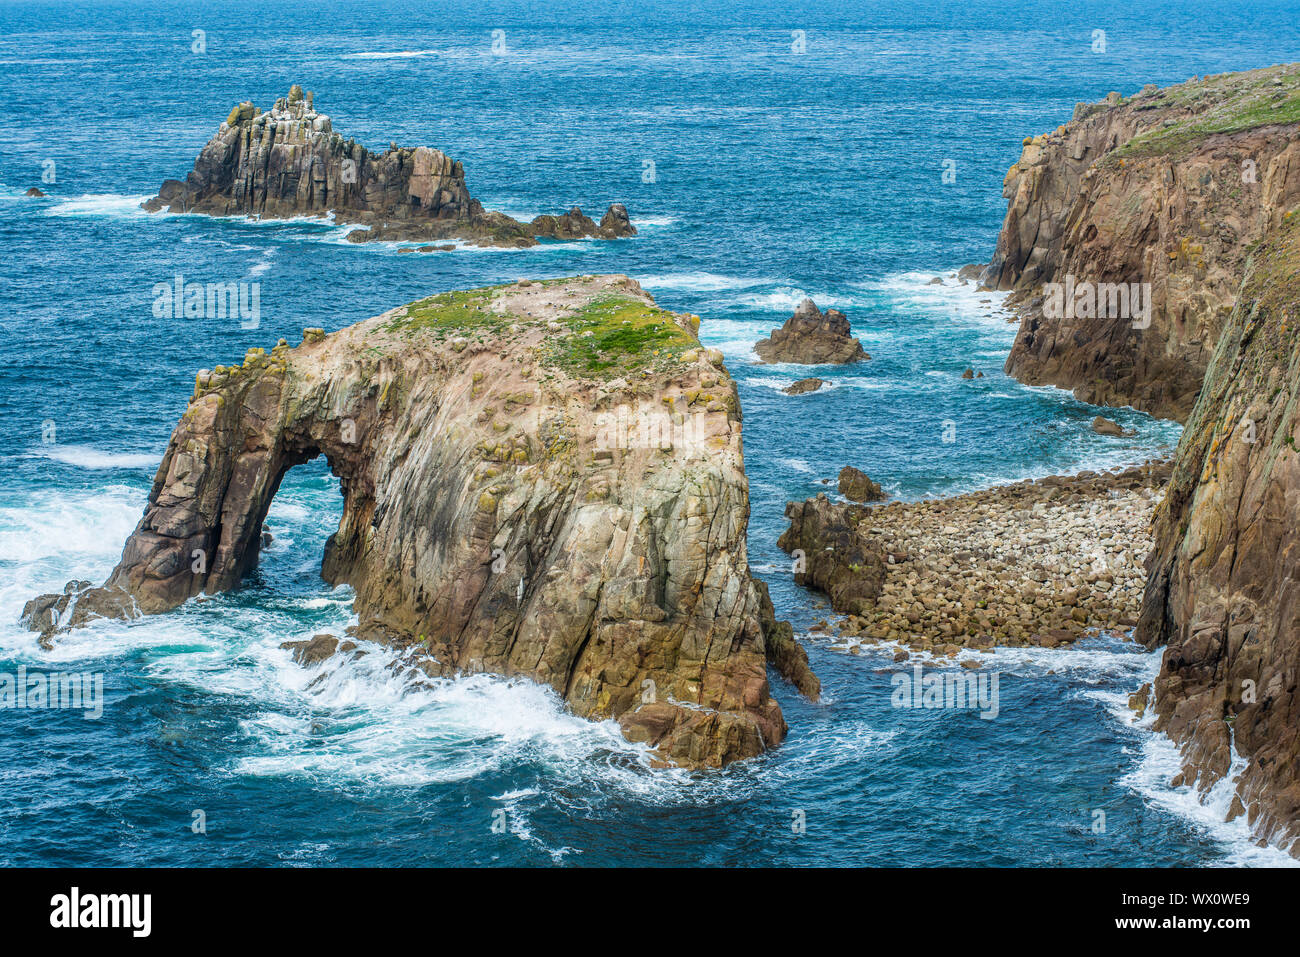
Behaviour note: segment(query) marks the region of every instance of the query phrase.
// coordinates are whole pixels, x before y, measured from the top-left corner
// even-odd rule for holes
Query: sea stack
[[[763,363],[830,364],[842,364],[870,359],[858,340],[852,336],[850,324],[844,314],[832,308],[822,312],[811,299],[807,298],[800,302],[791,318],[779,329],[772,332],[769,338],[758,342],[754,348]]]
[[[362,225],[347,236],[353,243],[376,240],[426,242],[460,238],[479,245],[535,246],[537,237],[567,239],[590,237],[612,239],[636,234],[624,206],[612,204],[598,225],[576,207],[563,216],[539,216],[526,225],[500,212],[487,211],[469,194],[462,165],[435,148],[393,146],[379,155],[334,131],[329,117],[314,110],[314,96],[295,85],[265,113],[248,101],[235,106],[200,154],[185,181],[165,180],[157,195],[143,204],[144,209],[223,216],[244,215],[275,218],[320,217],[332,212],[339,223]]]
[[[79,583],[29,602],[23,618],[49,637],[97,618],[164,613],[194,596],[232,590],[257,562],[263,522],[284,473],[295,465],[323,454],[342,483],[344,513],[326,548],[321,575],[356,589],[357,639],[390,643],[429,676],[482,672],[526,676],[552,687],[579,716],[617,719],[627,736],[682,766],[719,766],[760,753],[782,741],[787,727],[768,687],[767,660],[805,690],[817,682],[788,629],[773,630],[747,562],[748,497],[736,387],[717,352],[699,346],[696,316],[667,312],[625,275],[514,284],[435,295],[331,334],[308,328],[301,345],[250,350],[243,363],[202,371],[157,472],[144,516],[103,588]]]

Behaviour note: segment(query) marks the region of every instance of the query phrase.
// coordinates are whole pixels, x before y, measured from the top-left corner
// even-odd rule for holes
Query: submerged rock
[[[798,306],[791,318],[768,338],[757,343],[754,349],[764,363],[841,364],[870,359],[858,340],[852,336],[849,322],[843,314],[833,308],[822,312],[811,299],[804,299]]]
[[[1005,370],[1029,385],[1056,385],[1093,404],[1134,407],[1160,417],[1184,420],[1193,408],[1209,360],[1235,300],[1250,247],[1300,202],[1300,128],[1294,108],[1300,93],[1300,73],[1291,66],[1228,74],[1077,107],[1073,119],[1054,131],[1026,139],[1022,153],[1003,180],[1008,211],[985,280],[994,289],[1012,290],[1022,318]]]
[[[666,312],[626,276],[531,282],[436,295],[333,333],[306,329],[302,346],[250,350],[242,365],[202,372],[157,472],[144,515],[105,585],[29,602],[27,624],[50,635],[94,618],[163,613],[194,596],[234,589],[257,562],[263,522],[286,470],[323,454],[340,480],[345,504],[339,526],[327,543],[321,575],[355,590],[356,637],[393,644],[425,676],[481,672],[527,676],[551,686],[579,716],[618,719],[627,736],[686,766],[716,766],[760,753],[783,739],[786,725],[768,686],[766,662],[813,694],[816,680],[749,575],[746,540],[749,506],[736,387],[715,351],[700,349],[695,316]],[[320,636],[294,652],[309,661],[330,653],[333,636]]]
[[[825,384],[824,380],[815,377],[811,377],[796,381],[781,391],[788,395],[799,395],[817,391]]]
[[[479,245],[534,246],[538,235],[556,238],[614,238],[636,234],[621,203],[610,206],[599,226],[575,207],[563,216],[542,216],[525,225],[502,213],[486,210],[469,194],[462,165],[435,148],[390,146],[384,153],[374,153],[333,131],[329,117],[314,110],[313,96],[296,85],[265,114],[249,102],[237,105],[200,153],[185,181],[168,180],[142,208],[151,211],[288,218],[334,214],[336,222],[364,226],[348,234],[349,241],[430,241],[461,237]]]

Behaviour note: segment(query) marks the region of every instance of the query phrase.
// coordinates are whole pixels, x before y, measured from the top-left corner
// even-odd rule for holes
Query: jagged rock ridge
[[[48,636],[95,619],[164,612],[196,595],[233,589],[256,562],[267,509],[287,469],[322,454],[341,481],[344,513],[323,557],[322,576],[354,587],[359,639],[383,640],[405,650],[412,665],[433,676],[473,671],[527,676],[552,686],[580,716],[618,719],[627,735],[683,765],[720,765],[757,754],[781,742],[787,727],[768,687],[765,658],[807,693],[817,694],[806,656],[750,577],[745,538],[749,507],[736,388],[716,351],[701,349],[697,317],[668,313],[625,276],[530,282],[434,296],[328,335],[309,328],[301,346],[251,350],[242,366],[203,370],[157,472],[146,511],[103,588],[70,582],[68,592],[29,601],[23,617]]]
[[[314,110],[313,95],[296,85],[265,114],[249,102],[238,104],[201,152],[185,181],[165,180],[157,196],[142,205],[146,210],[217,215],[249,215],[279,218],[333,214],[338,222],[365,226],[348,234],[351,241],[425,241],[460,238],[484,245],[532,246],[538,236],[567,240],[586,237],[615,238],[636,234],[624,206],[612,203],[598,225],[575,207],[563,216],[542,215],[525,225],[500,212],[487,211],[469,194],[462,165],[434,148],[393,146],[379,155],[334,131],[329,117]]]

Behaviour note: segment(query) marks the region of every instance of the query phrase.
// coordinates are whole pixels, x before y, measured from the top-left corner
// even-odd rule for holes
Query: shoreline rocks
[[[1148,520],[1169,469],[1168,463],[1154,463],[1117,472],[1054,476],[943,499],[869,507],[833,503],[824,495],[786,505],[791,524],[777,544],[788,553],[797,552],[795,581],[827,593],[833,609],[845,616],[839,633],[869,641],[893,641],[921,650],[954,655],[960,647],[1029,646],[1057,647],[1096,632],[1124,630],[1136,624],[1145,576],[1142,566],[1149,545]]]
[[[315,111],[313,94],[296,85],[265,114],[250,102],[238,104],[200,153],[185,181],[165,180],[156,196],[141,205],[146,210],[226,216],[241,215],[274,218],[317,217],[333,214],[337,223],[362,226],[347,235],[350,242],[467,240],[476,245],[523,247],[537,245],[538,237],[556,239],[592,238],[613,239],[636,234],[624,206],[612,203],[598,225],[575,206],[562,216],[542,215],[525,225],[500,212],[487,211],[468,191],[462,166],[437,149],[392,147],[376,154],[334,131],[329,117]]]
[[[74,581],[63,594],[38,596],[24,608],[24,622],[47,640],[96,619],[163,613],[194,597],[235,589],[258,561],[265,517],[286,470],[323,454],[340,480],[345,508],[321,562],[323,579],[355,588],[356,638],[399,648],[409,666],[431,677],[483,672],[524,676],[551,686],[578,716],[617,720],[629,740],[647,743],[665,760],[691,767],[720,766],[776,747],[787,727],[768,685],[767,663],[798,687],[815,695],[816,676],[749,572],[746,538],[749,506],[736,387],[717,352],[699,346],[696,317],[664,311],[632,280],[618,275],[534,281],[435,295],[333,333],[309,328],[301,345],[249,350],[243,364],[202,371],[154,479],[147,508],[104,587]],[[343,651],[328,634],[291,649],[304,662]]]
[[[852,336],[850,323],[844,314],[834,309],[828,309],[823,313],[811,299],[804,299],[781,328],[773,331],[769,338],[756,343],[755,350],[763,363],[826,364],[844,364],[871,359],[858,340]]]

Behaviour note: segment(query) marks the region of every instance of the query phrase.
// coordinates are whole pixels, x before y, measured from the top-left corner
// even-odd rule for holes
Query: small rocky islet
[[[334,131],[330,117],[315,110],[313,94],[295,85],[265,113],[249,101],[236,105],[200,153],[185,180],[165,180],[157,195],[141,204],[145,211],[282,218],[333,216],[337,223],[357,225],[346,237],[352,242],[388,241],[425,243],[418,252],[445,250],[434,242],[456,238],[480,246],[528,247],[536,245],[539,238],[566,240],[585,238],[614,239],[636,235],[625,206],[613,202],[598,224],[576,207],[561,215],[541,215],[524,224],[500,212],[487,210],[469,193],[462,164],[433,148],[392,146],[378,154]]]

